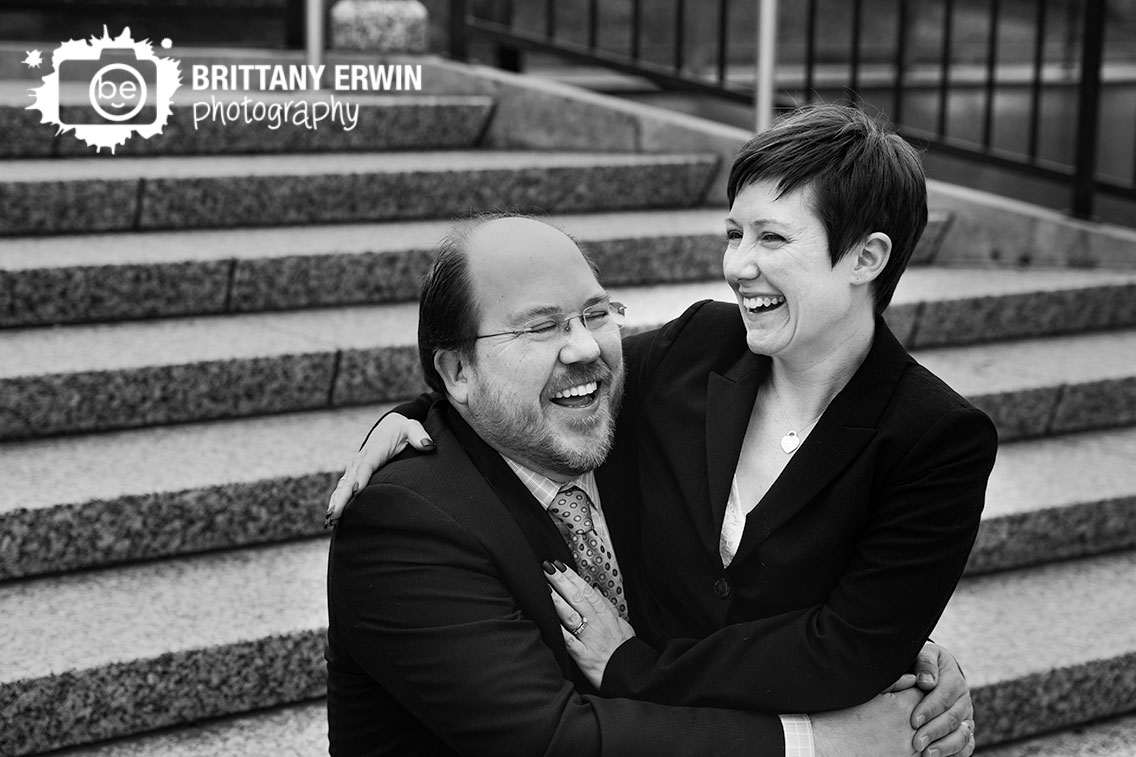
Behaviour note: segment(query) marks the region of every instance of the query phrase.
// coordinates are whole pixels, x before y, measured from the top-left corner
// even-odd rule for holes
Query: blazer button
[[[727,578],[718,578],[713,585],[714,592],[717,597],[724,599],[730,596],[731,592],[731,586]]]

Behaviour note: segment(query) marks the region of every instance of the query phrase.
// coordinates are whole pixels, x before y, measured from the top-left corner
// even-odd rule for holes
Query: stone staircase
[[[721,162],[739,135],[594,96],[435,61],[432,96],[372,97],[350,139],[232,127],[195,137],[182,109],[165,135],[133,147],[131,155],[79,157],[72,137],[58,137],[23,110],[25,81],[0,85],[0,522],[0,755],[40,754],[63,748],[71,755],[305,755],[326,753],[323,646],[325,625],[323,504],[341,467],[373,417],[421,387],[414,349],[417,281],[450,217],[473,210],[533,209],[548,213],[591,247],[635,329],[659,324],[699,298],[730,296],[718,277],[721,247]],[[981,744],[991,746],[983,755],[1136,755],[1136,680],[1136,240],[1110,237],[1105,261],[1128,262],[1128,270],[1005,268],[989,261],[1023,259],[997,239],[1024,221],[1000,209],[984,222],[948,189],[939,187],[919,258],[902,283],[886,318],[917,358],[993,415],[1003,440],[972,565],[934,636],[958,654],[974,688]],[[1060,232],[1026,241],[1034,260],[1058,260],[1086,230],[1054,221]]]

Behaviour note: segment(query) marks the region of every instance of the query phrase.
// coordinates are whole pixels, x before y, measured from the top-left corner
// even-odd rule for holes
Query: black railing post
[[[522,56],[520,48],[512,45],[497,44],[495,54],[497,67],[503,70],[519,73],[522,69]],[[514,21],[514,13],[513,0],[498,0],[501,10],[495,20],[512,30]]]
[[[287,0],[285,8],[285,47],[292,49],[302,49],[305,45],[305,7],[304,0]]]
[[[891,120],[895,125],[903,122],[903,110],[905,91],[905,83],[904,76],[907,57],[908,21],[907,4],[906,0],[897,0],[897,30],[896,49],[894,61],[895,73]]]
[[[466,0],[451,0],[449,10],[449,50],[451,58],[458,61],[467,61],[469,57],[468,38],[466,27],[466,21],[468,13],[468,4]]]
[[[1083,31],[1077,129],[1072,204],[1072,214],[1079,218],[1088,218],[1092,215],[1096,178],[1096,165],[1105,23],[1106,13],[1106,0],[1086,0],[1083,19]]]

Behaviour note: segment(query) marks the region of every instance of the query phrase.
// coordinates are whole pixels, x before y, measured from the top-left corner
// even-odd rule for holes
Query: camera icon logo
[[[181,83],[177,60],[155,56],[149,41],[133,42],[128,28],[117,38],[111,39],[104,26],[103,38],[65,42],[52,54],[56,71],[43,78],[44,86],[31,91],[37,101],[28,108],[40,110],[44,122],[56,123],[60,132],[73,131],[76,137],[99,149],[109,147],[113,153],[116,147],[135,135],[148,138],[162,131],[172,111],[172,95]],[[67,103],[60,105],[60,90],[68,93]],[[172,43],[164,39],[163,46],[168,47]]]
[[[156,118],[155,99],[157,69],[154,61],[141,59],[129,48],[105,49],[98,60],[62,60],[57,67],[61,82],[76,82],[87,85],[87,98],[91,109],[71,108],[62,113],[65,122],[85,123],[152,124]]]

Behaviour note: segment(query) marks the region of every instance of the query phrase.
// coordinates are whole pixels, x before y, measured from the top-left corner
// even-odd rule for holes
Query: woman
[[[913,148],[853,107],[817,106],[791,115],[749,141],[734,162],[730,177],[724,276],[736,294],[736,305],[702,301],[659,330],[624,339],[627,385],[612,454],[597,473],[620,482],[620,501],[604,511],[624,537],[617,549],[629,596],[640,610],[632,616],[637,636],[630,639],[604,606],[582,599],[568,576],[553,575],[553,584],[575,603],[560,605],[570,651],[604,694],[684,705],[742,703],[757,709],[819,711],[866,701],[906,670],[933,628],[960,577],[975,537],[996,449],[996,431],[988,418],[910,358],[881,319],[927,219],[925,178]],[[369,442],[374,462],[403,440],[394,437]]]

